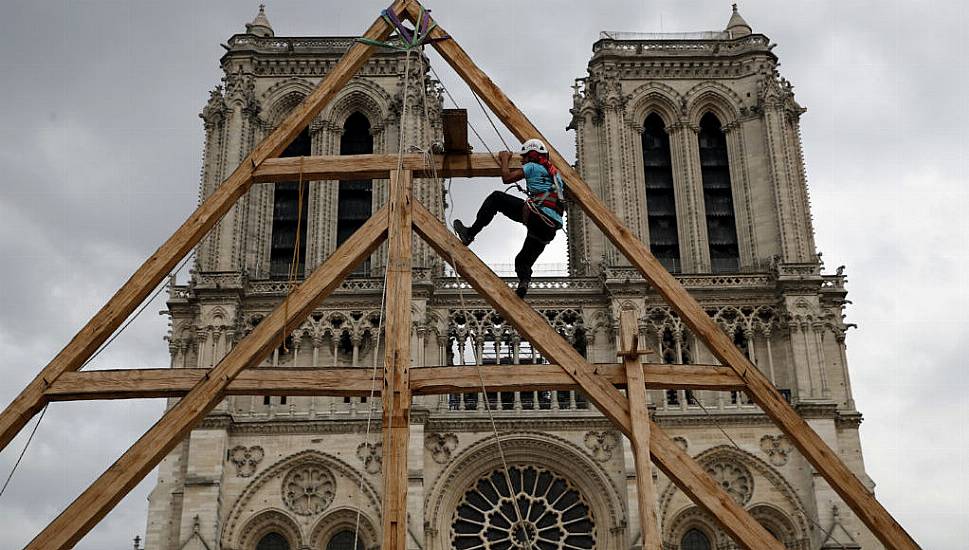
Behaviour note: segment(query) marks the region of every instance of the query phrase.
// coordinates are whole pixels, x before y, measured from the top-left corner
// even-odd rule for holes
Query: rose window
[[[750,500],[753,492],[753,480],[749,471],[741,465],[730,461],[718,461],[707,465],[706,470],[715,481],[738,503],[745,506]]]
[[[593,549],[596,541],[595,526],[589,505],[579,491],[567,480],[547,470],[532,466],[511,466],[509,470],[511,486],[511,493],[503,469],[499,469],[480,479],[465,493],[455,512],[451,530],[451,546],[460,550],[471,549],[507,550],[550,550]]]
[[[314,515],[324,510],[332,501],[335,495],[336,483],[334,476],[327,468],[319,465],[305,465],[292,469],[285,477],[282,484],[283,500],[288,508],[300,515]]]

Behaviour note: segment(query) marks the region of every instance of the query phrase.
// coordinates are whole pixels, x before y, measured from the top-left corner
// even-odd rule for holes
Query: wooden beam
[[[252,177],[255,183],[294,181],[302,175],[303,179],[312,181],[350,179],[386,179],[397,167],[397,154],[364,154],[360,155],[292,157],[267,159],[254,170]],[[430,169],[424,156],[420,154],[404,154],[401,159],[402,169],[412,171],[415,177],[432,177],[435,173],[439,177],[501,177],[500,168],[495,158],[488,154],[463,154],[433,155],[436,171]],[[516,157],[511,160],[511,167],[520,167],[520,159]]]
[[[114,295],[9,405],[0,416],[0,450],[4,449],[20,430],[44,405],[43,397],[46,386],[57,379],[62,373],[77,370],[166,277],[176,265],[209,231],[250,187],[253,168],[269,158],[278,156],[290,143],[346,84],[370,56],[374,48],[356,42],[326,75],[314,91],[268,136],[259,144],[235,170],[143,264]],[[387,40],[392,29],[382,18],[378,18],[363,36],[376,40]],[[390,8],[399,12],[410,0],[396,0]]]
[[[45,390],[45,398],[50,401],[62,401],[183,397],[211,370],[195,368],[180,369],[162,368],[83,371],[65,373]],[[273,368],[247,368],[229,383],[225,395],[348,396],[368,396],[371,389],[370,371],[357,368]],[[740,391],[745,386],[731,369],[716,366],[692,365],[642,364],[643,374],[647,386],[656,389],[685,389],[723,391]],[[550,364],[531,365],[485,365],[481,367],[486,386],[495,391],[580,390],[581,386],[558,365]],[[411,390],[414,395],[428,395],[469,392],[480,388],[476,367],[447,366],[411,368]],[[593,373],[619,388],[625,388],[627,377],[623,364],[603,363],[593,365]],[[378,386],[376,396],[382,393]]]
[[[332,292],[352,270],[372,253],[386,239],[388,219],[387,209],[383,208],[375,214],[342,245],[278,306],[244,338],[181,399],[126,452],[25,548],[29,550],[59,550],[71,548],[122,498],[224,397],[226,387],[243,369],[257,366],[278,345],[280,334],[287,334]]]
[[[911,550],[920,548],[915,541],[874,497],[857,477],[794,410],[770,382],[716,325],[686,290],[651,254],[648,247],[638,240],[603,203],[566,160],[501,90],[474,63],[454,38],[434,42],[433,46],[518,139],[540,138],[547,144],[553,164],[558,167],[567,183],[569,198],[578,204],[603,233],[639,270],[652,286],[680,316],[693,332],[723,364],[728,365],[747,381],[747,393],[778,426],[859,517],[888,549]],[[418,5],[408,5],[407,14],[412,21],[418,17]],[[439,24],[430,35],[436,38],[448,36]]]
[[[638,322],[634,310],[627,309],[620,312],[620,352],[623,356],[623,362],[627,377],[627,393],[630,409],[632,433],[631,441],[636,471],[640,525],[644,550],[662,550],[662,545],[656,511],[657,502],[655,488],[653,484],[649,445],[650,434],[645,381],[639,353]]]
[[[521,299],[476,256],[453,235],[419,202],[414,204],[414,221],[417,232],[477,290],[479,294],[507,319],[545,356],[554,361],[581,386],[582,390],[604,415],[610,418],[627,437],[632,436],[632,424],[627,400],[616,388],[594,373],[594,368],[549,325],[547,321]],[[705,471],[652,423],[651,427],[650,450],[658,466],[695,502],[720,520],[723,528],[739,542],[752,549],[783,550],[783,546],[726,493]]]
[[[411,360],[410,344],[412,327],[412,174],[409,170],[390,173],[388,260],[386,271],[386,313],[384,334],[383,407],[382,425],[383,511],[382,548],[386,550],[407,550],[407,501],[408,477],[407,462],[411,403],[410,376],[409,372]]]

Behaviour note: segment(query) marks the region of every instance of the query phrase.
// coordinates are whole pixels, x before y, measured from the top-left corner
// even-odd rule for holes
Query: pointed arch
[[[696,85],[684,94],[686,102],[686,114],[688,122],[694,126],[699,125],[701,118],[708,112],[714,113],[724,126],[730,125],[736,122],[740,115],[740,110],[743,105],[743,101],[737,93],[721,83],[710,81],[706,81]]]
[[[650,82],[638,87],[629,94],[627,113],[633,123],[640,124],[650,113],[656,113],[669,126],[680,119],[686,102],[683,96],[669,85],[659,82]]]
[[[276,534],[282,537],[292,550],[302,547],[303,541],[300,528],[296,521],[285,512],[279,509],[268,509],[255,515],[247,521],[240,533],[237,544],[234,548],[242,550],[256,550],[260,542],[268,536]]]
[[[537,465],[561,476],[573,483],[588,501],[591,514],[597,526],[597,543],[603,547],[613,547],[606,543],[610,536],[619,536],[626,523],[626,514],[620,493],[601,466],[584,450],[566,439],[543,432],[516,432],[502,435],[502,447],[509,466],[516,465],[522,466]],[[425,500],[425,520],[434,532],[449,533],[452,517],[467,489],[480,479],[501,466],[493,438],[482,438],[458,453],[436,479]]]
[[[241,542],[248,532],[247,526],[254,525],[251,518],[270,511],[276,514],[268,517],[281,518],[278,514],[290,518],[280,497],[279,481],[289,470],[308,463],[324,466],[334,474],[339,484],[344,484],[348,491],[351,487],[356,501],[366,510],[378,515],[381,507],[379,494],[376,489],[363,473],[339,458],[323,452],[312,450],[306,450],[283,458],[266,468],[250,482],[231,506],[224,522],[220,539],[223,548],[236,548],[250,550]],[[264,511],[260,511],[254,515],[249,511],[260,506],[267,506]],[[302,537],[302,531],[297,527],[296,531]],[[268,506],[262,500],[268,498]]]
[[[670,137],[666,129],[669,124],[656,112],[651,112],[645,117],[641,137],[647,218],[650,249],[654,256],[671,272],[681,272],[680,251],[672,155]]]
[[[350,507],[342,507],[329,512],[319,519],[312,529],[308,540],[311,548],[322,550],[327,547],[328,543],[337,535],[346,530],[356,534],[360,548],[375,549],[379,548],[380,540],[379,532],[375,526],[379,520],[360,510]]]

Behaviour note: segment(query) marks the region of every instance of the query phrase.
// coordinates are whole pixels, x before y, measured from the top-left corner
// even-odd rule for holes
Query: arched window
[[[372,180],[348,180],[339,182],[337,224],[337,245],[341,244],[360,227],[365,223],[372,213]],[[373,154],[373,138],[370,132],[371,125],[367,117],[359,112],[355,112],[346,119],[341,139],[340,150],[340,155]],[[365,273],[369,271],[369,258],[356,272]]]
[[[270,257],[270,277],[274,279],[285,279],[289,277],[298,238],[299,248],[296,260],[296,274],[299,278],[304,275],[308,210],[308,181],[303,181],[301,190],[298,181],[276,183],[274,193],[274,203]],[[298,135],[284,151],[281,157],[307,156],[311,154],[311,141],[308,128]]]
[[[290,550],[290,545],[287,539],[279,533],[274,532],[270,532],[260,539],[256,546],[256,550]]]
[[[739,270],[739,252],[727,149],[725,136],[720,122],[714,114],[708,112],[700,120],[699,147],[706,219],[712,271],[716,273],[723,272],[734,272]]]
[[[326,550],[363,550],[364,546],[360,539],[356,537],[353,531],[349,530],[343,530],[334,535],[327,544]]]
[[[681,540],[680,546],[680,550],[713,550],[709,539],[706,534],[699,530],[694,528],[687,531]]]
[[[653,113],[646,118],[642,135],[643,158],[645,177],[647,215],[649,227],[650,248],[653,255],[671,272],[680,272],[680,256],[669,136],[662,120],[657,114]]]

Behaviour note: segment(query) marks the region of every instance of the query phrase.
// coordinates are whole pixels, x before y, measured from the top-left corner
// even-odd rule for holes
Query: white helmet
[[[548,150],[545,145],[541,140],[533,138],[534,139],[530,139],[523,143],[521,150],[521,154],[525,154],[531,151],[534,151],[540,154],[548,155]]]

